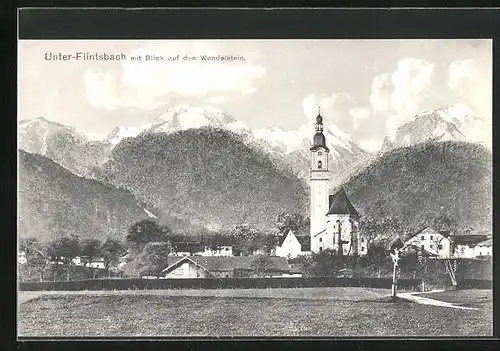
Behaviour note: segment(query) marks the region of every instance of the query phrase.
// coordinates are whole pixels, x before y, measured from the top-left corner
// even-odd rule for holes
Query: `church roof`
[[[329,195],[329,210],[327,215],[336,214],[348,214],[350,215],[359,216],[359,214],[350,201],[347,196],[343,188],[341,188],[338,192],[333,195]]]
[[[321,132],[316,132],[313,138],[313,146],[309,149],[312,151],[314,151],[320,148],[322,148],[328,151],[329,151],[329,149],[326,145],[326,139],[323,133]]]

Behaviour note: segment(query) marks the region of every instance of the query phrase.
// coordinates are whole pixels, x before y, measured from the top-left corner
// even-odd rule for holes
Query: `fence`
[[[386,278],[332,278],[328,277],[324,278],[320,277],[310,278],[287,278],[223,278],[219,279],[215,278],[198,279],[98,279],[74,281],[38,282],[25,282],[19,284],[19,290],[24,291],[59,290],[73,291],[78,290],[126,290],[181,289],[243,289],[288,288],[321,287],[360,287],[381,288],[390,289],[393,280]],[[398,281],[398,288],[406,290],[420,290],[421,280],[417,279],[402,279]]]

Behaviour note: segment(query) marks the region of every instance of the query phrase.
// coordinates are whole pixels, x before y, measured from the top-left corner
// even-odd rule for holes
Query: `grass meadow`
[[[476,307],[477,311],[422,305],[405,301],[390,303],[389,290],[361,288],[298,288],[292,289],[191,290],[172,290],[41,292],[20,292],[18,312],[18,336],[23,337],[137,337],[151,336],[158,337],[193,336],[217,337],[234,336],[293,336],[297,337],[314,336],[341,337],[358,336],[492,336],[492,300],[491,291],[471,290],[426,294],[425,297]]]

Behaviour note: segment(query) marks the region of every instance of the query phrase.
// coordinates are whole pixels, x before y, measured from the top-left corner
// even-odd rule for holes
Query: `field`
[[[19,296],[18,331],[19,336],[63,336],[67,337],[132,336],[330,336],[467,336],[492,335],[492,302],[491,291],[473,290],[425,294],[429,298],[442,297],[443,301],[461,303],[465,301],[469,306],[479,308],[477,311],[422,305],[405,301],[392,303],[388,297],[390,291],[382,289],[352,288],[303,288],[299,289],[188,290],[101,291],[47,292],[21,292]]]

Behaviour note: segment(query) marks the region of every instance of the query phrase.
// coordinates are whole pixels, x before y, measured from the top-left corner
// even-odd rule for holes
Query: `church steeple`
[[[326,141],[325,137],[323,133],[323,118],[320,113],[320,109],[318,107],[318,115],[316,118],[316,122],[315,126],[316,132],[313,137],[313,146],[309,150],[313,151],[319,148],[323,148],[328,151],[330,151],[329,150],[326,145]]]

